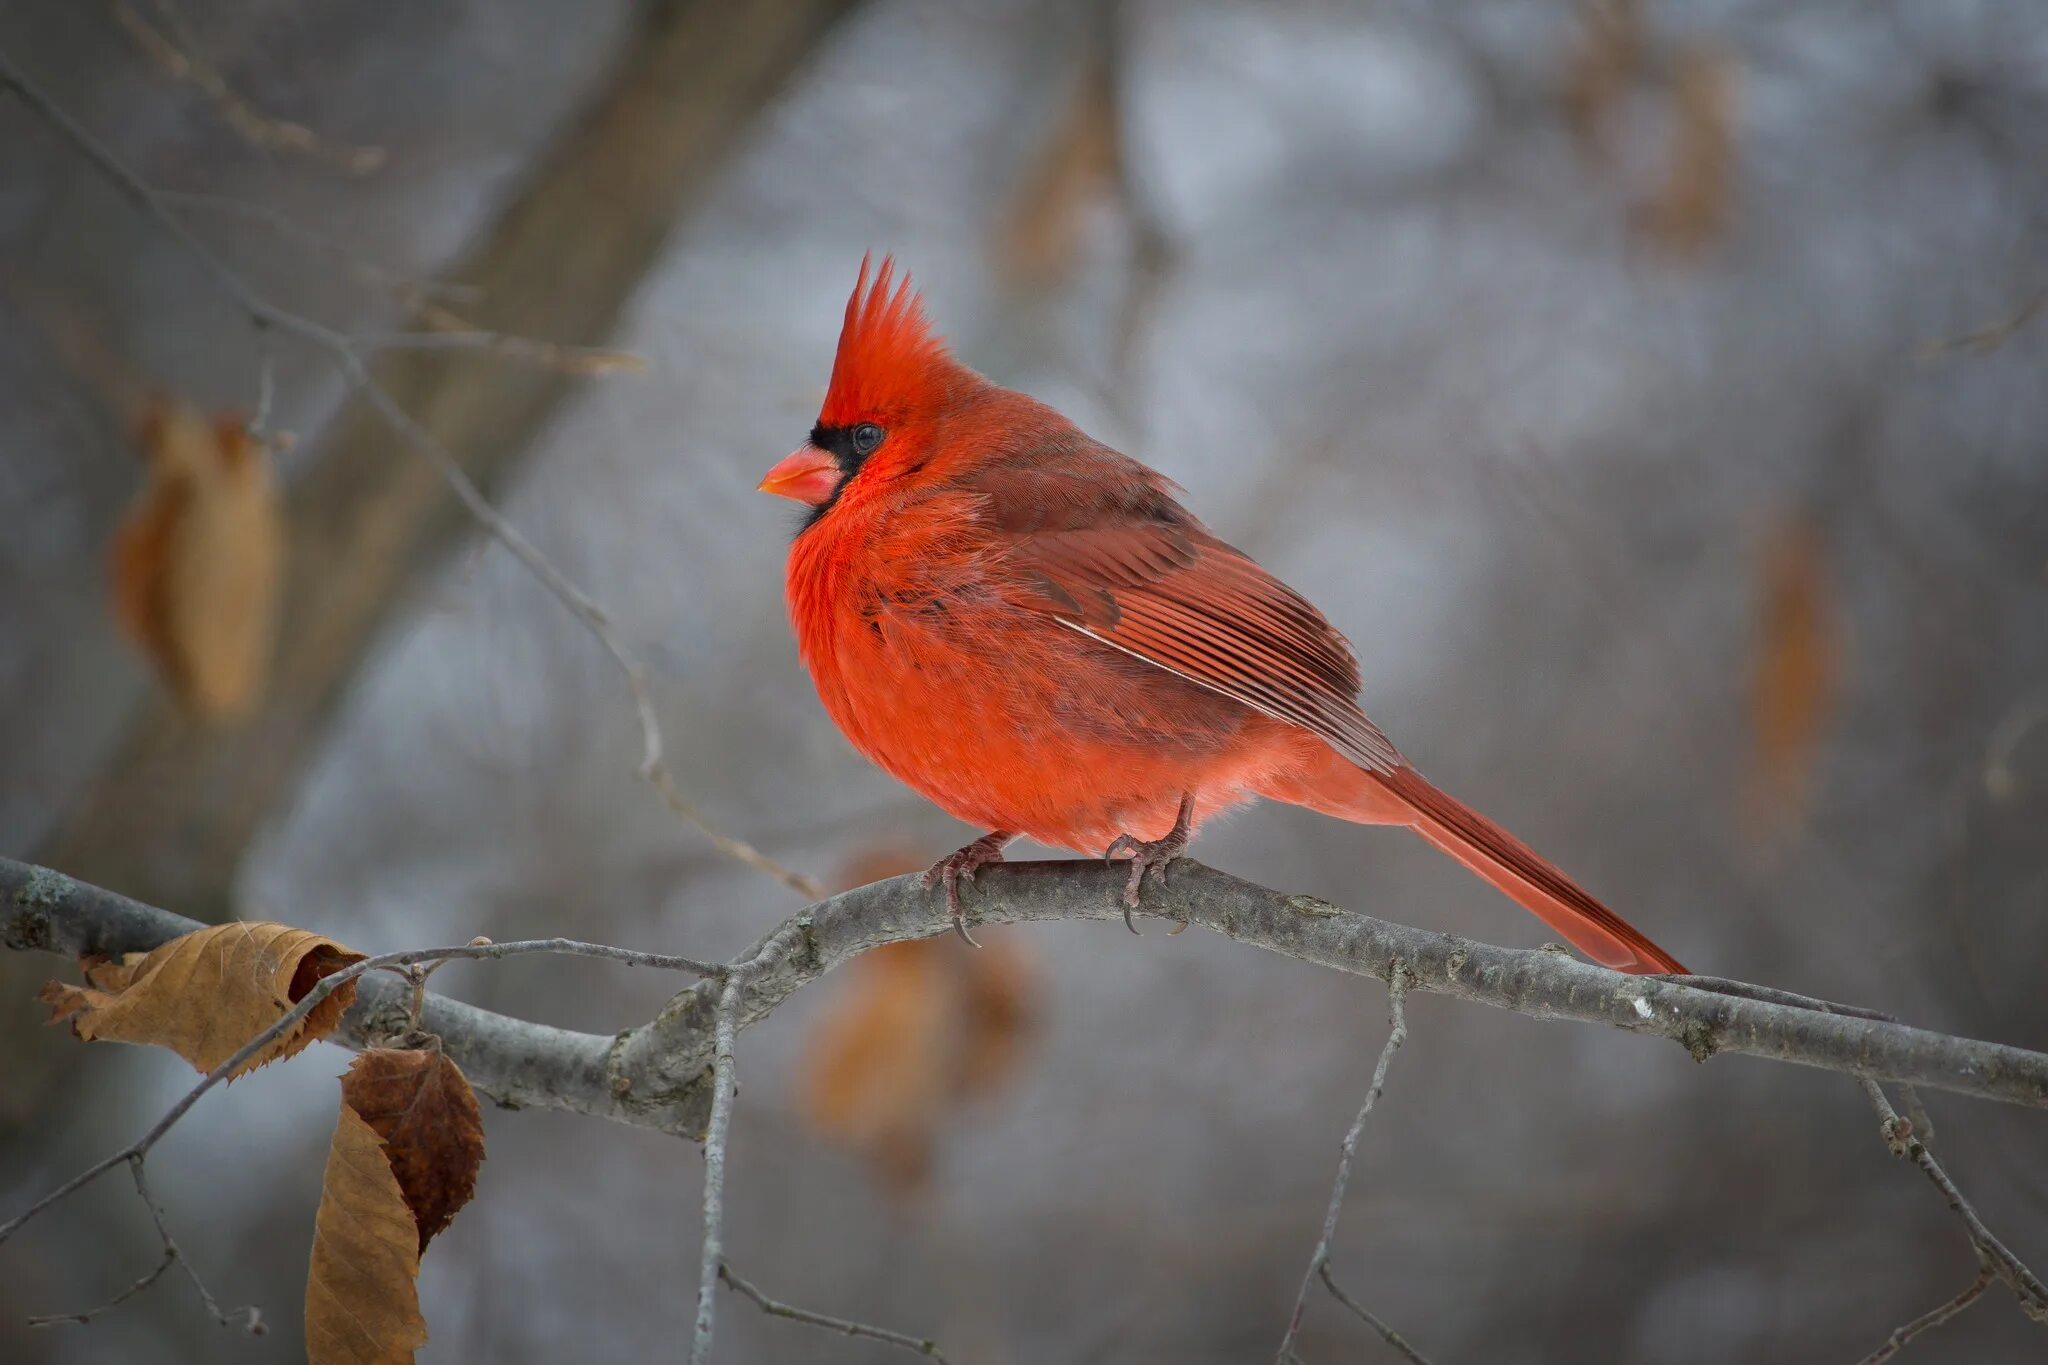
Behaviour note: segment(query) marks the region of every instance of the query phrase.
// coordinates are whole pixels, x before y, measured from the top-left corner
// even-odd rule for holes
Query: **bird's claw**
[[[921,883],[927,889],[943,882],[945,900],[954,931],[963,942],[977,949],[981,946],[966,929],[959,890],[959,882],[974,882],[977,868],[1003,862],[1000,842],[991,842],[992,836],[967,845],[935,863],[921,875]]]
[[[1187,848],[1188,835],[1177,825],[1168,835],[1156,840],[1141,840],[1129,834],[1119,835],[1104,852],[1105,861],[1114,862],[1120,854],[1128,854],[1129,873],[1122,897],[1124,922],[1133,935],[1139,934],[1131,913],[1141,905],[1143,883],[1146,875],[1155,869],[1161,886],[1167,884],[1169,864]],[[1187,926],[1183,920],[1169,935],[1178,934]]]

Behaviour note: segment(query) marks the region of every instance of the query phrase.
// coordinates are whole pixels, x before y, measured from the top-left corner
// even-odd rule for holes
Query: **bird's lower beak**
[[[758,485],[758,490],[792,499],[813,506],[826,502],[832,495],[844,476],[837,463],[829,453],[808,444],[795,451],[775,465]]]

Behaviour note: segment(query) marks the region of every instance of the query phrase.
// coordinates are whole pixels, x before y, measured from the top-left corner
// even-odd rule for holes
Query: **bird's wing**
[[[1091,637],[1268,715],[1305,727],[1368,771],[1391,772],[1405,763],[1386,736],[1366,718],[1356,699],[1359,683],[1357,665],[1345,640],[1311,604],[1239,551],[1211,535],[1151,478],[1143,488],[1123,483],[1096,508],[1017,495],[1024,490],[988,488],[1001,563],[1014,574],[1022,604]]]

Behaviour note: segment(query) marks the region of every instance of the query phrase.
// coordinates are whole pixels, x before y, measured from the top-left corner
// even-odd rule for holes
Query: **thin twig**
[[[1881,1346],[1860,1361],[1858,1365],[1882,1365],[1894,1356],[1915,1337],[1945,1323],[1972,1305],[1996,1279],[1996,1269],[1980,1250],[1978,1254],[1980,1269],[1978,1276],[1959,1294],[1935,1308],[1895,1329]]]
[[[1949,1206],[1962,1220],[1973,1247],[2015,1295],[2025,1315],[2048,1326],[2048,1286],[1989,1230],[1975,1209],[1914,1130],[1912,1124],[1898,1115],[1875,1080],[1863,1076],[1859,1081],[1879,1114],[1884,1139],[1894,1155],[1912,1160],[1943,1194]]]
[[[176,1256],[167,1246],[153,1268],[110,1299],[92,1308],[71,1313],[30,1316],[25,1324],[33,1329],[63,1325],[81,1325],[114,1308],[153,1285],[170,1267]]]
[[[715,1332],[716,1295],[723,1258],[725,1160],[736,1088],[735,1050],[743,977],[736,971],[728,975],[721,992],[714,1025],[713,1100],[705,1138],[700,1279],[689,1360],[692,1365],[708,1365]]]
[[[163,0],[153,4],[164,27],[159,28],[122,0],[113,4],[115,18],[146,55],[171,79],[190,84],[204,95],[224,123],[254,147],[290,151],[324,159],[353,174],[365,174],[380,167],[387,157],[383,147],[352,146],[329,140],[304,125],[276,117],[260,109],[232,88],[216,68],[197,55],[192,37],[173,8]]]
[[[1329,1264],[1325,1263],[1320,1269],[1319,1275],[1326,1289],[1338,1302],[1357,1316],[1377,1333],[1386,1343],[1414,1365],[1430,1365],[1429,1361],[1392,1327],[1363,1306],[1340,1287]]]
[[[1397,960],[1389,969],[1390,1033],[1376,1064],[1367,1094],[1340,1146],[1340,1159],[1320,1238],[1304,1276],[1276,1359],[1284,1363],[1293,1354],[1312,1287],[1328,1265],[1354,1157],[1366,1120],[1383,1092],[1391,1060],[1407,1038],[1404,1004],[1410,972]]]
[[[420,278],[366,259],[350,247],[303,224],[270,205],[210,193],[152,188],[150,192],[170,208],[220,216],[237,217],[264,225],[271,232],[331,258],[363,281],[389,290],[408,303],[439,298],[451,302],[475,303],[483,299],[483,291],[474,285]]]
[[[275,389],[275,348],[268,329],[260,329],[257,340],[259,350],[257,397],[254,410],[247,423],[247,432],[258,442],[269,443],[271,439],[270,425]]]
[[[708,1365],[715,1335],[717,1287],[724,1262],[724,1204],[727,1150],[737,1087],[735,1048],[748,987],[760,974],[780,964],[786,953],[800,948],[807,941],[812,923],[804,914],[778,928],[726,969],[713,1018],[712,1081],[713,1093],[704,1135],[704,1172],[700,1277],[689,1359],[692,1365]]]
[[[2048,310],[2048,287],[2037,292],[2013,314],[2006,318],[1962,335],[1928,343],[1921,349],[1922,360],[1932,360],[1953,352],[1982,355],[2000,347]]]
[[[300,1023],[338,988],[369,972],[449,959],[496,960],[535,953],[593,957],[636,965],[683,971],[714,979],[727,976],[726,966],[670,955],[646,953],[605,945],[558,938],[497,943],[483,943],[396,952],[363,959],[320,979],[300,1001],[215,1068],[181,1098],[139,1139],[84,1171],[35,1202],[21,1214],[0,1227],[0,1244],[5,1242],[36,1215],[124,1162],[144,1156],[210,1089],[236,1073],[243,1064]]]
[[[1900,1022],[1895,1016],[1876,1010],[1729,978],[1695,974],[1657,973],[1658,979],[1718,994],[1823,1013],[1896,1024]]]
[[[484,329],[471,327],[458,330],[405,331],[352,335],[351,342],[358,354],[366,355],[393,350],[464,350],[481,351],[524,361],[571,374],[642,373],[647,367],[644,358],[633,352],[611,347],[573,346]]]
[[[795,1321],[852,1337],[883,1342],[948,1365],[947,1358],[933,1341],[801,1308],[775,1300],[731,1270],[729,1265],[721,1262],[718,1275],[727,1285],[751,1301],[766,1314]]]
[[[221,1326],[231,1326],[239,1319],[251,1335],[263,1335],[266,1330],[258,1308],[251,1306],[223,1311],[170,1233],[166,1214],[149,1189],[143,1154],[137,1153],[130,1162],[136,1192],[147,1208],[169,1258],[177,1263],[187,1276],[208,1312]]]
[[[105,1303],[77,1313],[31,1317],[27,1321],[30,1327],[83,1324],[108,1311],[155,1284],[174,1263],[183,1269],[209,1315],[223,1327],[241,1324],[250,1335],[264,1335],[267,1331],[259,1309],[252,1305],[223,1311],[169,1231],[166,1215],[149,1188],[145,1172],[145,1157],[139,1152],[128,1160],[137,1193],[149,1212],[162,1246],[160,1258],[152,1269]]]
[[[453,454],[399,406],[368,368],[351,337],[272,303],[200,240],[148,185],[0,52],[0,86],[11,87],[38,116],[74,146],[117,191],[189,253],[258,326],[294,336],[324,352],[346,380],[406,442],[430,461],[473,518],[516,557],[598,641],[622,669],[644,738],[641,775],[659,790],[669,807],[731,856],[770,875],[809,899],[823,898],[823,887],[812,879],[784,868],[750,845],[717,829],[677,790],[664,762],[664,741],[641,661],[619,638],[606,613],[494,509]]]

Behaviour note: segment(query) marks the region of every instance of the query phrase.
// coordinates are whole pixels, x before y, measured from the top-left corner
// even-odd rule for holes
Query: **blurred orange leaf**
[[[429,1334],[419,1307],[416,1284],[420,1260],[419,1227],[376,1130],[345,1100],[341,1105],[325,1171],[309,1269],[305,1305],[305,1330],[309,1365],[408,1365]]]
[[[1018,944],[990,933],[979,951],[943,938],[891,944],[863,954],[845,968],[846,983],[814,1030],[799,1079],[799,1111],[818,1135],[863,1154],[886,1190],[901,1197],[925,1184],[940,1129],[965,1101],[994,1094],[1015,1077],[1036,1027],[1034,1003],[1040,985],[1033,958]],[[854,860],[842,884],[859,885],[911,870],[916,861],[887,849]]]
[[[422,1253],[433,1236],[447,1227],[473,1194],[478,1171],[485,1154],[479,1105],[461,1069],[437,1048],[407,1049],[376,1048],[361,1054],[341,1079],[344,1103],[367,1122],[383,1143],[383,1150],[418,1227],[418,1248]]]
[[[150,660],[181,705],[200,715],[219,718],[244,713],[260,699],[266,681],[275,626],[283,552],[283,520],[269,452],[231,416],[212,420],[186,405],[158,401],[146,414],[138,430],[147,465],[147,480],[112,545],[113,612],[118,625]]]
[[[1702,45],[1683,49],[1676,57],[1673,78],[1674,125],[1663,183],[1642,211],[1637,224],[1647,237],[1676,255],[1694,256],[1725,236],[1733,215],[1737,156],[1735,138],[1736,69],[1732,58],[1719,48]]]
[[[924,1185],[941,1125],[969,1098],[995,1093],[1014,1076],[1033,1025],[1031,1002],[1037,975],[1017,945],[990,936],[979,952],[944,939],[891,944],[863,955],[846,969],[851,980],[813,1032],[813,1043],[801,1078],[800,1109],[818,1134],[864,1154],[886,1189],[901,1196]]]
[[[70,1019],[79,1038],[156,1045],[174,1050],[203,1072],[210,1072],[295,1006],[323,978],[365,956],[317,934],[273,922],[237,922],[204,928],[166,942],[147,954],[131,954],[120,961],[86,960],[87,986],[50,981],[37,997],[52,1008],[52,1023]],[[254,1055],[233,1073],[238,1076],[274,1060],[291,1056],[334,1029],[355,996],[354,981],[341,985],[295,1026]]]
[[[1775,526],[1761,554],[1758,607],[1759,635],[1751,698],[1754,752],[1749,808],[1754,832],[1760,836],[1803,821],[1824,727],[1834,705],[1839,671],[1839,650],[1820,537],[1811,522],[1795,514]]]

